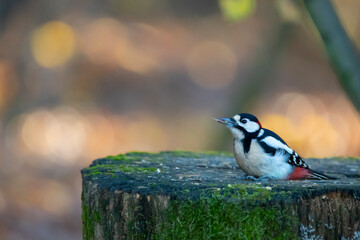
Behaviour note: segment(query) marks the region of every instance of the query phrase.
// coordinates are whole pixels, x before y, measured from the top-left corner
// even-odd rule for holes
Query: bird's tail
[[[312,170],[309,171],[309,177],[308,175],[307,179],[325,180],[332,180],[336,179],[336,178],[328,176],[322,173]]]

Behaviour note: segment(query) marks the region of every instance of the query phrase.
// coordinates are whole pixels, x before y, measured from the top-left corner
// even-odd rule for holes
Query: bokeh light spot
[[[53,21],[45,24],[38,28],[33,32],[31,46],[32,52],[35,59],[40,66],[51,68],[62,65],[72,57],[74,53],[75,49],[75,35],[73,29],[68,25],[62,22],[57,21]]]
[[[335,128],[328,119],[322,116],[318,115],[307,115],[302,124],[302,125],[307,127],[309,131],[307,142],[308,144],[307,154],[310,156],[319,157],[332,156],[338,154],[338,147],[342,148],[343,145],[339,143],[343,142],[343,138],[335,132]]]
[[[36,153],[40,155],[50,155],[44,136],[45,129],[54,117],[51,113],[45,110],[38,110],[38,111],[28,114],[23,118],[25,119],[22,126],[22,139],[26,147],[32,152]]]
[[[261,122],[264,128],[270,129],[271,130],[275,132],[286,141],[291,141],[294,139],[293,134],[294,126],[290,119],[287,117],[282,115],[272,114],[268,114],[261,118]]]
[[[145,74],[156,66],[157,66],[157,61],[153,58],[144,53],[140,50],[139,50],[134,46],[130,46],[129,44],[128,48],[123,48],[121,47],[116,49],[116,53],[117,61],[121,67],[122,67],[127,70],[137,73],[141,74]]]
[[[106,118],[102,115],[98,113],[93,113],[87,115],[84,119],[84,123],[86,135],[85,147],[86,151],[83,151],[83,156],[87,159],[99,158],[106,155],[119,153],[123,149],[119,149],[119,145],[123,146],[123,142],[116,140],[117,135],[122,136],[122,134],[117,134],[116,130],[113,126],[122,126],[122,123],[119,121],[115,122],[110,120]]]
[[[156,28],[147,24],[143,23],[132,24],[131,32],[132,32],[131,36],[126,43],[125,46],[118,45],[115,51],[116,55],[116,59],[119,65],[126,70],[134,72],[140,74],[145,74],[158,66],[158,56],[161,52],[164,47],[161,43],[163,42],[163,32]]]
[[[235,76],[236,72],[237,63],[237,59],[233,51],[229,47],[222,43],[214,41],[206,41],[208,42],[203,42],[193,48],[190,53],[187,59],[187,69],[190,76],[191,76],[195,83],[202,87],[212,89],[218,89],[223,88],[229,85],[233,80]]]
[[[22,127],[22,139],[25,145],[30,151],[32,153],[41,156],[48,157],[48,159],[64,165],[71,164],[82,152],[85,139],[85,132],[83,124],[77,111],[69,107],[60,107],[53,111],[41,109],[26,115]]]
[[[286,100],[287,101],[286,116],[290,118],[293,122],[298,123],[304,118],[304,116],[311,114],[315,114],[315,110],[313,105],[311,101],[306,95],[298,93],[292,93],[287,96],[291,97]]]
[[[328,93],[322,92],[313,95],[294,92],[286,92],[277,96],[273,101],[269,101],[270,105],[263,110],[265,112],[274,112],[279,113],[274,116],[273,114],[264,114],[260,119],[264,127],[268,128],[279,134],[291,147],[304,157],[322,157],[354,155],[359,155],[360,131],[360,119],[357,111],[350,103],[348,99],[343,95],[333,95]],[[287,119],[285,123],[283,118]]]
[[[84,30],[81,35],[81,43],[80,47],[83,52],[93,63],[102,65],[103,64],[112,64],[115,62],[116,56],[115,52],[119,49],[125,49],[127,44],[127,29],[121,22],[111,18],[100,18],[91,22]]]
[[[234,21],[243,19],[247,17],[253,13],[255,9],[255,0],[220,0],[219,2],[220,8],[222,12],[225,19]]]

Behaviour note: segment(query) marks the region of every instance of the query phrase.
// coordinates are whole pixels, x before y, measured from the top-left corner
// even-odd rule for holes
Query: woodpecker
[[[320,180],[325,179],[335,179],[319,172],[312,170],[298,154],[285,143],[285,141],[272,131],[262,127],[259,121],[254,115],[247,113],[240,113],[231,118],[223,118],[213,119],[218,122],[226,125],[230,130],[234,138],[233,143],[235,159],[240,168],[247,174],[246,179],[255,180],[260,180],[283,179],[289,180],[310,179],[316,179]]]

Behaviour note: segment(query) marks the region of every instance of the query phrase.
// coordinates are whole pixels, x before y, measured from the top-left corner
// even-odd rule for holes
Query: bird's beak
[[[228,126],[234,126],[235,124],[235,122],[233,118],[213,118],[214,120],[220,123],[224,124]]]

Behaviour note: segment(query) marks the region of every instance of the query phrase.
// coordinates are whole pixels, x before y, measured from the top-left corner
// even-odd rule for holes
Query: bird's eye
[[[240,123],[246,124],[248,122],[246,121],[248,120],[244,119],[240,121],[242,122]]]

